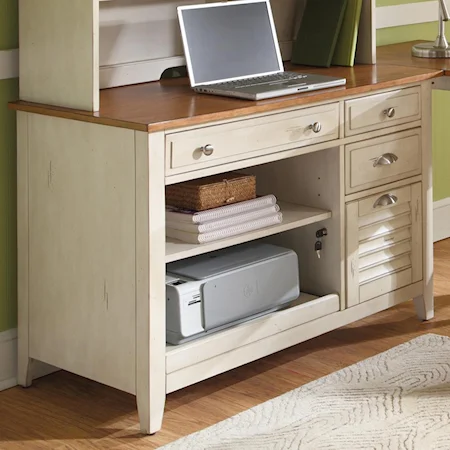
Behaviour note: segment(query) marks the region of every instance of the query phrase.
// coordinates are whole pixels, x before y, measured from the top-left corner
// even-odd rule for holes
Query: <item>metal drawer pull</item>
[[[384,165],[390,165],[394,163],[398,160],[398,156],[392,153],[386,153],[376,158],[376,159],[374,163],[374,167]]]
[[[208,144],[200,148],[205,156],[209,156],[213,154],[214,150],[214,147],[210,144]]]
[[[390,205],[397,203],[398,199],[395,195],[389,194],[385,194],[376,200],[373,206],[374,208],[387,206]]]
[[[315,123],[308,126],[307,129],[313,129],[311,130],[315,133],[319,133],[321,131],[322,127],[321,123],[319,122],[315,122]]]
[[[395,108],[391,107],[387,109],[382,112],[389,118],[393,118],[395,115]]]

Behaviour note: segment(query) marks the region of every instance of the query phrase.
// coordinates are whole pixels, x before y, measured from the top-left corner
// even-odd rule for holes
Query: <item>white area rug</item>
[[[303,449],[312,450],[450,450],[450,338],[429,334],[420,337],[273,399],[201,431],[164,446],[163,450],[267,450]]]

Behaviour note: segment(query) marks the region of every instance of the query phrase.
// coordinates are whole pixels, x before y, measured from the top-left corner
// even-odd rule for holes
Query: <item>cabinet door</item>
[[[416,183],[411,185],[386,191],[379,194],[348,203],[346,207],[347,287],[347,306],[350,307],[422,280],[422,216],[421,183]]]

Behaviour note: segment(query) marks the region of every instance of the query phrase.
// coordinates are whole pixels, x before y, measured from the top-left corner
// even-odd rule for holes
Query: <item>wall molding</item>
[[[433,241],[436,242],[450,237],[450,197],[434,202],[433,207],[434,211],[433,218]]]
[[[13,49],[11,50],[4,50],[0,51],[0,80],[12,78],[17,78],[19,75],[19,49]]]
[[[407,25],[437,21],[439,8],[437,1],[427,1],[423,2],[381,7],[376,8],[376,19],[377,29],[387,28],[391,27]]]
[[[0,333],[0,391],[8,389],[17,386],[17,329],[11,329]],[[33,380],[50,374],[59,370],[61,370],[50,365],[34,360],[32,368]]]

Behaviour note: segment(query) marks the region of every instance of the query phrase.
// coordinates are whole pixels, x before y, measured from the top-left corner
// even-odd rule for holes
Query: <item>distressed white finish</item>
[[[19,381],[27,386],[31,381],[33,358],[137,395],[142,432],[153,433],[161,428],[165,401],[165,394],[311,338],[416,296],[421,317],[429,317],[434,310],[428,296],[422,301],[423,286],[432,287],[431,243],[422,243],[422,236],[430,240],[429,216],[431,204],[423,197],[421,181],[432,191],[428,171],[431,166],[428,109],[401,124],[380,123],[376,130],[345,137],[345,103],[350,97],[337,102],[290,109],[151,134],[118,128],[19,112],[18,194],[19,236]],[[197,341],[165,348],[165,263],[259,238],[294,249],[299,256],[301,291],[308,292],[288,311],[279,311]],[[287,218],[281,225],[201,246],[165,239],[164,187],[178,177],[188,180],[233,169],[233,165],[257,176],[258,194],[275,193]],[[388,179],[389,184],[361,187],[358,192],[346,193],[345,182],[348,170],[346,146],[355,145],[363,149],[374,139],[399,141],[406,136],[417,136],[421,170],[399,170]],[[345,248],[356,236],[374,243],[384,228],[389,233],[393,228],[407,233],[393,260],[384,261],[377,252],[361,257],[367,289],[349,279],[352,257],[359,265],[358,244]],[[238,129],[252,151],[235,139],[235,153],[214,159],[206,165],[198,163],[180,167],[181,174],[168,175],[174,148],[189,162],[190,151],[217,135],[222,139]],[[318,143],[312,138],[304,141],[295,134],[304,132],[305,124],[286,126],[286,117],[303,119],[312,111],[331,112],[334,120],[330,140]],[[373,217],[373,202],[386,192],[398,196],[397,215],[387,215],[388,208],[380,208]],[[317,229],[327,228],[319,260],[314,249]],[[421,89],[422,107],[430,108],[430,84]],[[271,124],[271,136],[254,133],[259,124]],[[380,269],[388,275],[371,285]],[[357,204],[354,214],[348,212]],[[428,205],[422,212],[421,203]]]
[[[15,78],[19,76],[19,53],[18,49],[14,49],[10,50],[0,50],[0,80],[12,78]]]
[[[400,178],[410,177],[421,173],[421,135],[420,128],[415,129],[389,135],[352,144],[345,147],[346,155],[346,193],[351,193],[389,183]],[[398,158],[390,164],[376,164],[381,157],[390,158]]]
[[[339,119],[338,102],[323,106],[307,108],[256,119],[251,119],[199,129],[171,134],[167,135],[166,146],[168,167],[166,169],[168,175],[188,170],[198,169],[219,164],[223,161],[230,161],[248,158],[248,154],[270,148],[272,152],[278,148],[286,145],[299,147],[339,138]],[[202,148],[207,144],[212,145],[214,149],[212,155],[204,155]],[[313,124],[320,124],[320,130],[316,133],[312,128]]]
[[[262,340],[249,345],[236,347],[228,352],[194,364],[169,374],[167,378],[167,392],[172,392],[181,388],[248,362],[318,336],[396,305],[405,301],[421,291],[421,283],[417,283],[387,294],[349,309],[331,314],[273,334]]]
[[[98,0],[20,0],[19,10],[20,70],[20,99],[29,101],[92,111],[97,111],[99,107],[98,12]]]
[[[345,130],[345,135],[349,136],[375,130],[389,126],[392,126],[421,119],[420,87],[413,87],[408,89],[401,89],[379,94],[372,95],[356,99],[349,100],[345,102],[345,113],[346,117]],[[387,114],[390,109],[391,118]]]
[[[431,135],[432,131],[431,85],[430,81],[422,83],[422,156],[422,205],[422,215],[423,223],[422,227],[423,237],[422,241],[423,249],[423,293],[414,299],[417,313],[422,320],[431,320],[434,316],[433,272],[433,183]]]
[[[422,280],[422,217],[421,182],[413,185],[387,191],[353,202],[348,203],[346,208],[347,222],[346,236],[347,248],[347,292],[348,306],[353,306],[392,291]],[[396,199],[396,203],[386,206],[376,206],[376,201],[386,195],[391,195]]]
[[[20,201],[28,196],[28,233],[19,235],[19,287],[28,280],[28,291],[19,292],[19,314],[24,317],[28,308],[29,357],[72,371],[131,393],[135,393],[135,261],[135,167],[133,131],[31,114],[28,118],[28,133],[24,137],[28,143],[28,188],[26,193],[21,192]],[[19,159],[19,178],[23,178],[23,164]],[[21,364],[25,364],[25,356],[20,356]],[[23,328],[19,321],[19,337]],[[25,225],[21,214],[20,227]],[[28,270],[23,268],[28,258]],[[21,344],[25,346],[25,339],[20,339]],[[28,238],[28,251],[24,249]]]
[[[136,165],[136,295],[136,325],[135,329],[136,343],[136,392],[141,430],[146,433],[153,433],[161,429],[165,400],[165,282],[165,218],[164,179],[164,134],[160,132],[148,136],[144,133],[136,133],[135,159]]]
[[[243,364],[243,360],[247,362],[260,358],[276,351],[271,345],[285,346],[279,334],[291,329],[339,311],[340,305],[338,296],[333,294],[316,299],[308,294],[302,294],[297,302],[293,302],[292,306],[281,311],[275,312],[217,334],[180,346],[167,346],[167,355],[166,368],[168,375],[167,393],[210,377],[212,373],[216,374],[233,368]],[[191,374],[184,382],[180,372],[189,370]],[[215,358],[217,364],[210,364],[210,358]],[[198,365],[203,366],[204,370],[199,371]],[[240,354],[239,359],[235,357]]]

